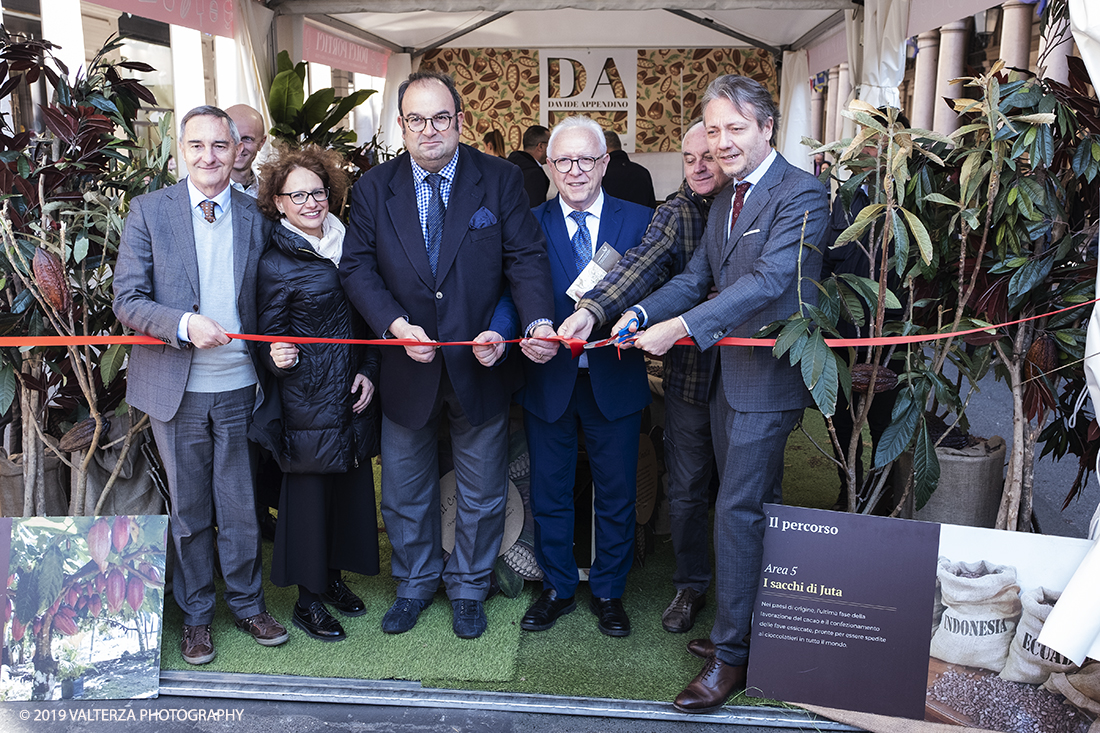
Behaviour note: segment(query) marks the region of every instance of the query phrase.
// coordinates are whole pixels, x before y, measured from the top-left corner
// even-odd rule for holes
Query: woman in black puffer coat
[[[377,525],[371,457],[379,453],[380,414],[374,397],[380,359],[377,348],[358,345],[272,343],[264,356],[273,379],[266,380],[264,400],[254,418],[253,435],[272,452],[284,473],[271,573],[272,582],[278,586],[298,585],[300,595],[292,616],[293,623],[314,638],[334,642],[347,637],[343,627],[327,609],[325,602],[348,617],[365,614],[365,603],[346,586],[340,574],[344,570],[372,576],[379,571]],[[338,154],[311,146],[299,151],[287,151],[261,168],[260,209],[278,222],[268,249],[260,260],[258,276],[258,326],[261,334],[295,337],[368,338],[367,327],[342,290],[337,272],[345,228],[328,209],[339,205],[349,185]]]

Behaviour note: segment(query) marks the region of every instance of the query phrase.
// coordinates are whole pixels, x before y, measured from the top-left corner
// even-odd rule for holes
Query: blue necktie
[[[431,189],[426,215],[427,230],[428,234],[427,251],[430,266],[433,276],[436,276],[445,212],[445,208],[441,194],[441,186],[444,178],[439,174],[433,173],[427,176],[425,180]]]
[[[579,274],[592,258],[592,243],[590,233],[586,226],[585,222],[588,212],[582,211],[572,211],[569,216],[575,221],[578,227],[571,241],[574,254],[576,268]]]

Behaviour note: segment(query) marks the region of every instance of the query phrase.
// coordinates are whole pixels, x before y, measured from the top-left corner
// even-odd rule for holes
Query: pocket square
[[[475,212],[471,218],[469,226],[470,229],[479,229],[491,226],[498,221],[495,215],[485,207],[482,207]]]
[[[752,234],[759,233],[761,230],[758,228],[744,233],[742,236],[747,236]]]

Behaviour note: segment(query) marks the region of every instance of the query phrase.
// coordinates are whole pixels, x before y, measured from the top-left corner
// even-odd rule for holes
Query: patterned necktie
[[[204,200],[199,205],[201,210],[207,222],[211,223],[215,222],[215,202],[212,200]]]
[[[590,233],[585,223],[588,212],[582,211],[572,211],[569,216],[575,221],[578,227],[571,241],[574,253],[575,266],[579,274],[587,264],[592,258],[592,243]]]
[[[444,178],[439,174],[433,173],[426,176],[426,181],[431,189],[426,214],[426,219],[428,235],[427,252],[432,274],[436,276],[445,212],[445,208],[441,194],[441,186]]]
[[[735,197],[731,209],[731,216],[730,233],[732,234],[733,229],[744,205],[745,197],[750,187],[750,182],[742,182],[735,185]]]

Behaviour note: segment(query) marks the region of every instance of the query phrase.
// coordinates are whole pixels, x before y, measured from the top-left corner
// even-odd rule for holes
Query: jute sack
[[[1072,661],[1037,641],[1040,632],[1060,593],[1039,587],[1021,594],[1022,614],[1010,647],[1007,661],[999,676],[1003,679],[1031,684],[1043,684],[1053,672],[1067,672],[1076,668]]]
[[[1048,690],[1062,694],[1067,700],[1080,709],[1087,711],[1100,716],[1100,662],[1089,662],[1085,663],[1078,671],[1069,673],[1057,672],[1052,673],[1042,687]]]
[[[1021,606],[1015,568],[981,561],[975,563],[961,562],[940,563],[938,573],[945,609],[938,629],[932,638],[930,655],[946,662],[999,672],[1003,669],[1021,611]]]

